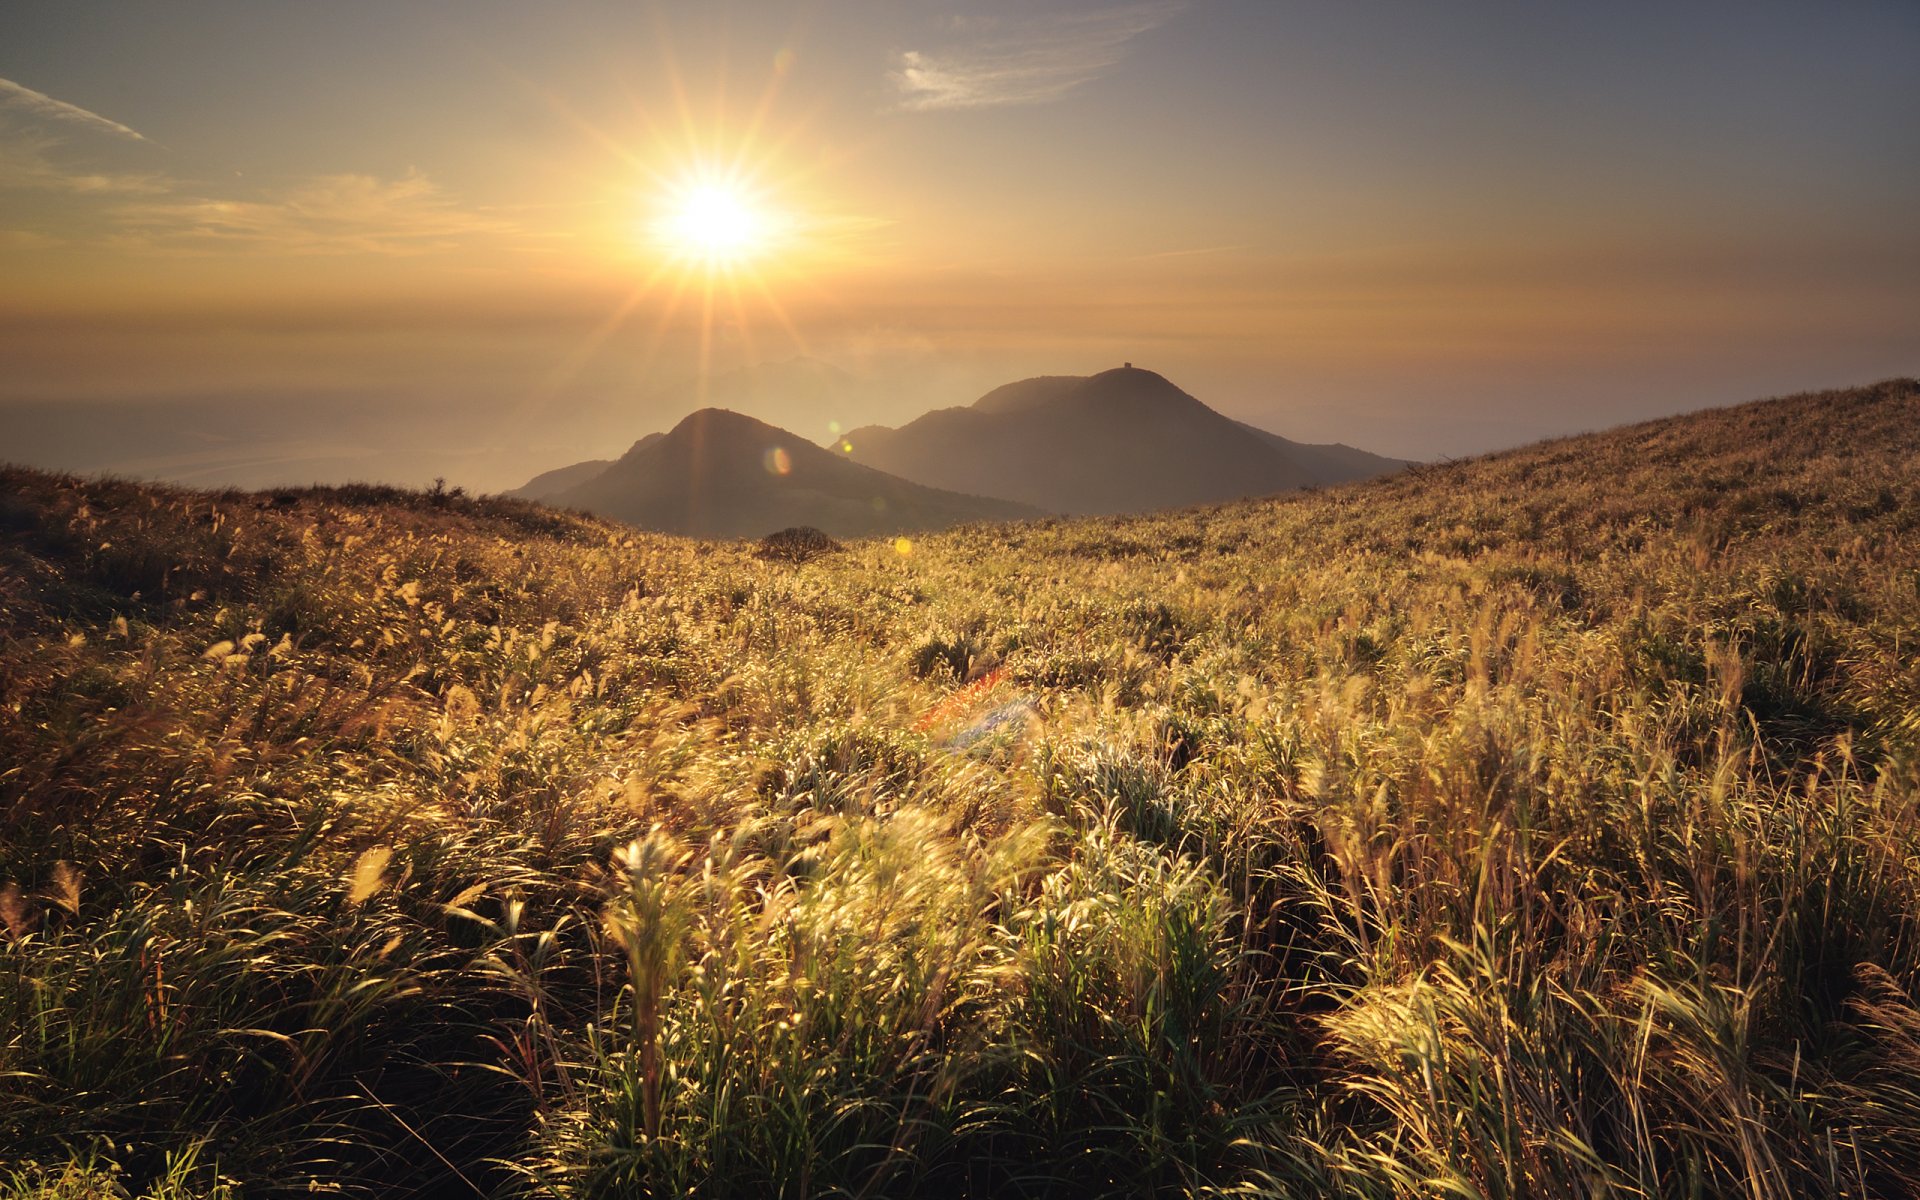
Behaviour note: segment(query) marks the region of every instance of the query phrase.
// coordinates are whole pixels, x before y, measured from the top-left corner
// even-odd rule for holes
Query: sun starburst
[[[648,226],[653,241],[663,252],[683,263],[718,271],[738,269],[756,261],[775,249],[783,222],[769,198],[744,181],[696,174],[670,185],[656,201],[656,210]]]

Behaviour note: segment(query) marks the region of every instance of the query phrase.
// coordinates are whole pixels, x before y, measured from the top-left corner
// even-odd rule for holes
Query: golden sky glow
[[[1920,9],[1862,6],[1841,20],[1817,5],[1507,10],[1147,0],[1094,3],[620,5],[574,0],[549,6],[475,5],[454,21],[433,6],[14,6],[0,17],[0,405],[221,398],[294,417],[350,401],[434,431],[432,454],[460,440],[478,486],[506,486],[529,453],[562,460],[612,452],[702,400],[727,400],[809,436],[958,403],[1022,374],[1091,372],[1127,359],[1155,367],[1221,410],[1305,440],[1342,440],[1401,456],[1456,454],[1665,411],[1920,370],[1919,123]],[[367,423],[334,422],[363,445],[402,447]],[[801,359],[804,387],[774,369]]]

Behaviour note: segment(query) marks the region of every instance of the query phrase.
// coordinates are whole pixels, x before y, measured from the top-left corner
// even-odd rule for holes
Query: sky
[[[0,458],[214,484],[443,477],[490,491],[582,457],[608,457],[705,402],[741,408],[810,437],[957,404],[1020,377],[1150,366],[1219,410],[1301,441],[1342,441],[1396,457],[1460,456],[1655,415],[1920,372],[1920,4],[1892,3],[1333,4],[1263,0],[704,2],[358,2],[8,0],[0,20]],[[745,247],[691,247],[675,230],[715,194],[752,228]]]

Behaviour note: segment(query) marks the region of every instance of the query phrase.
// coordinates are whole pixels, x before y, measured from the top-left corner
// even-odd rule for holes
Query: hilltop
[[[1920,1173],[1920,664],[1920,382],[1895,381],[1672,418],[1350,484],[1173,514],[983,525],[784,560],[750,542],[698,543],[522,501],[370,488],[211,493],[7,469],[0,479],[0,1195],[301,1190],[624,1195],[1898,1196]]]
[[[849,432],[839,445],[852,460],[932,486],[1008,498],[1051,511],[1072,514],[1114,514],[1179,508],[1367,478],[1401,469],[1408,464],[1344,446],[1301,444],[1222,416],[1157,373],[1129,365],[1086,377],[1038,377],[994,389],[970,407],[936,410],[898,429],[870,426]]]
[[[1025,505],[928,488],[842,459],[793,434],[745,415],[719,409],[703,409],[688,416],[667,433],[642,439],[624,457],[596,471],[585,463],[541,476],[519,491],[557,505],[577,508],[651,530],[703,537],[757,537],[791,525],[814,526],[846,538],[945,528],[968,521],[1002,520],[1041,515]]]

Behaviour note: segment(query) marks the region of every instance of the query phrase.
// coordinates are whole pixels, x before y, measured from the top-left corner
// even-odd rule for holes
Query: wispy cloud
[[[1056,100],[1120,62],[1130,41],[1163,24],[1188,7],[1186,0],[1152,0],[1146,2],[1019,18],[1003,22],[966,21],[958,27],[973,36],[964,43],[936,50],[908,50],[901,53],[889,78],[900,94],[902,108],[915,111],[1035,104]]]
[[[406,255],[445,250],[473,238],[520,236],[524,231],[504,217],[460,204],[423,173],[415,171],[391,180],[359,173],[318,176],[241,196],[160,173],[103,170],[93,163],[78,165],[70,130],[80,126],[154,146],[135,129],[0,78],[0,191],[54,192],[92,200],[85,207],[69,206],[54,224],[69,242],[76,220],[91,225],[89,240],[133,253],[192,254],[234,252],[306,255],[347,254]],[[5,243],[16,250],[27,243],[13,235]]]
[[[126,125],[67,102],[56,99],[11,80],[0,78],[0,106],[51,120],[80,125],[96,131],[144,142],[148,140],[144,135]]]
[[[469,238],[512,235],[520,231],[512,223],[485,212],[461,207],[425,175],[415,172],[392,181],[361,174],[322,175],[269,198],[246,200],[186,196],[122,204],[113,215],[129,248],[195,252],[252,249],[303,255],[368,253],[394,255],[426,253],[451,248]]]
[[[11,80],[0,78],[0,189],[21,189],[103,195],[165,192],[170,184],[161,176],[150,173],[117,172],[70,167],[59,160],[68,156],[61,153],[72,134],[83,130],[153,146],[153,142],[129,126],[42,93]]]
[[[94,195],[156,194],[168,191],[172,184],[163,176],[155,173],[103,171],[71,167],[56,161],[55,152],[61,145],[60,139],[38,131],[26,132],[0,122],[0,189],[24,189]]]
[[[68,139],[53,129],[34,125],[9,112],[0,96],[0,192],[63,193],[73,201],[41,213],[43,223],[65,243],[79,239],[135,253],[192,254],[234,252],[306,255],[343,254],[412,255],[446,249],[478,237],[525,239],[523,229],[500,214],[463,205],[420,171],[389,180],[366,174],[336,174],[297,180],[244,195],[159,173],[101,169],[97,163],[76,164]],[[27,244],[17,236],[0,243],[15,250]]]

